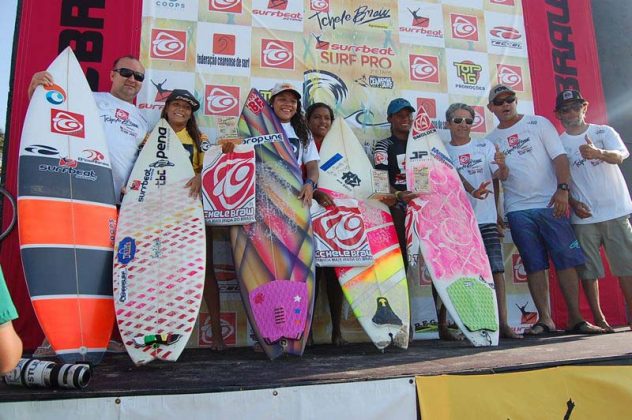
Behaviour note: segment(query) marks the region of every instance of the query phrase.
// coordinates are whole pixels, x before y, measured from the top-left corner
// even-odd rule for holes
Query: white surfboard
[[[204,283],[205,263],[205,230],[201,199],[197,197],[189,197],[189,188],[184,186],[194,175],[187,153],[175,133],[165,120],[160,120],[140,154],[128,181],[121,209],[115,243],[114,270],[114,297],[118,327],[127,350],[136,365],[144,364],[156,359],[175,361],[183,350],[193,329],[200,307]]]

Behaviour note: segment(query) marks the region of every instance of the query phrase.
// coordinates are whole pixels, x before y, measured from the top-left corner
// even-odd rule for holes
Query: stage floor
[[[340,347],[329,345],[318,345],[307,348],[302,358],[286,357],[270,362],[263,353],[256,353],[250,348],[232,348],[219,353],[206,349],[186,349],[177,363],[153,362],[146,366],[135,367],[126,354],[107,354],[102,363],[95,368],[91,382],[85,390],[62,390],[56,389],[11,387],[0,383],[0,401],[16,401],[193,393],[208,393],[331,383],[376,380],[424,375],[496,373],[566,365],[593,364],[632,365],[632,331],[622,327],[614,334],[592,335],[551,335],[544,337],[530,337],[520,340],[502,340],[497,348],[473,348],[466,342],[449,342],[436,340],[414,341],[406,351],[394,348],[381,353],[371,344],[351,344]]]

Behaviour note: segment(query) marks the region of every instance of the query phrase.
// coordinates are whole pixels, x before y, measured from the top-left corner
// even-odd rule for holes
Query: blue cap
[[[403,98],[396,98],[389,103],[387,110],[387,116],[390,117],[391,115],[400,111],[403,109],[408,109],[412,112],[415,112],[415,108],[411,105],[409,101]]]

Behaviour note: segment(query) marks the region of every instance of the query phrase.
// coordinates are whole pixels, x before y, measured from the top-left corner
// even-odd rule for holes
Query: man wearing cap
[[[600,245],[604,246],[613,274],[619,277],[619,281],[628,309],[632,307],[632,228],[629,221],[629,216],[632,211],[632,203],[624,177],[618,165],[629,156],[629,152],[617,132],[609,126],[586,123],[585,118],[589,103],[584,99],[578,90],[564,90],[557,95],[555,113],[566,130],[560,137],[569,159],[572,178],[570,192],[570,203],[575,212],[571,216],[571,223],[586,257],[586,264],[578,269],[582,284],[596,324],[608,332],[615,332],[606,320],[600,306],[597,279],[605,276],[600,253]]]
[[[146,136],[148,129],[147,122],[133,102],[140,90],[144,79],[144,68],[138,59],[132,56],[122,56],[115,61],[109,75],[112,82],[110,92],[97,92],[93,94],[102,120],[105,133],[108,144],[114,187],[117,203],[120,203],[120,195],[130,174],[137,156],[138,148]],[[34,73],[28,89],[28,94],[30,98],[36,87],[40,85],[50,85],[54,83],[52,75],[45,71]]]
[[[375,169],[388,170],[389,181],[391,192],[395,193],[397,200],[389,203],[390,209],[392,215],[405,265],[408,265],[405,229],[405,216],[407,203],[414,198],[417,194],[406,190],[406,177],[404,164],[408,137],[412,125],[415,108],[405,98],[396,98],[389,103],[387,110],[387,119],[390,124],[391,136],[377,142],[373,152]]]
[[[517,111],[517,99],[515,91],[508,86],[500,84],[492,87],[489,96],[488,109],[498,118],[499,124],[487,137],[505,156],[506,163],[511,169],[507,179],[503,181],[505,213],[508,219],[513,239],[520,253],[527,275],[529,289],[539,315],[538,321],[526,333],[530,335],[538,335],[555,330],[549,306],[549,285],[545,274],[550,256],[553,261],[559,279],[559,283],[567,305],[569,332],[585,334],[602,333],[603,329],[590,324],[584,320],[579,310],[577,266],[584,264],[585,258],[569,222],[569,190],[570,174],[567,156],[554,126],[545,117],[521,115]]]

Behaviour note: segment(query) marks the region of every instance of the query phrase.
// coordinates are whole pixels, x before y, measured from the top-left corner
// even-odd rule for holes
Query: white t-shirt
[[[147,134],[148,129],[147,122],[135,105],[124,101],[115,97],[108,92],[95,92],[94,96],[103,125],[110,155],[115,195],[118,204],[120,200],[120,193],[122,188],[126,183],[136,160],[139,146]]]
[[[552,160],[565,152],[555,127],[545,118],[540,116],[530,116],[524,115],[519,122],[508,128],[504,129],[495,128],[486,138],[494,144],[497,144],[506,157],[506,164],[509,169],[509,177],[503,183],[505,213],[522,210],[531,209],[546,208],[557,188],[557,180]]]
[[[309,142],[307,148],[304,148],[302,143],[290,123],[282,123],[282,125],[293,149],[294,155],[297,160],[299,166],[311,161],[318,161],[320,160],[317,148],[311,136],[309,138]]]
[[[571,135],[564,133],[560,136],[569,159],[572,179],[571,184],[571,195],[576,199],[586,204],[591,210],[592,216],[582,220],[572,212],[571,223],[576,224],[585,224],[601,222],[632,214],[632,203],[624,177],[618,165],[605,162],[597,159],[587,160],[580,155],[579,148],[582,144],[586,144],[585,135],[589,136],[595,147],[606,150],[623,152],[624,159],[629,156],[629,152],[617,132],[609,126],[590,124],[586,132],[579,135]]]
[[[492,163],[494,160],[495,148],[490,142],[485,139],[473,139],[464,145],[454,145],[447,143],[446,148],[457,170],[474,188],[478,188],[482,182],[489,181],[490,185],[486,188],[493,191],[492,179],[492,175],[498,168],[497,164]],[[497,223],[497,215],[494,194],[489,194],[486,198],[482,200],[469,196],[478,224]]]

